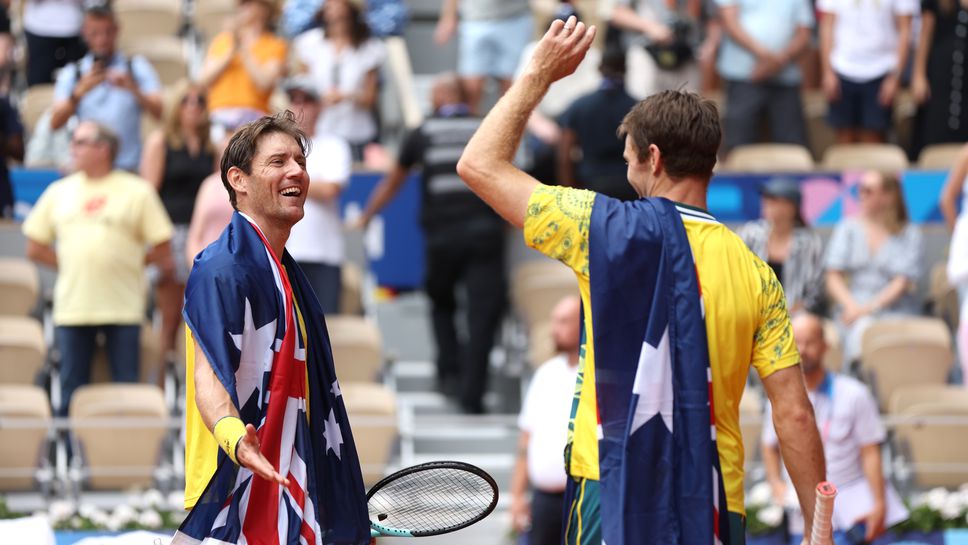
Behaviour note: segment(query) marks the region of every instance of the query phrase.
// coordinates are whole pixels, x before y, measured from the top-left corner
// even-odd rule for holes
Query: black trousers
[[[462,408],[468,413],[483,413],[483,396],[486,390],[489,356],[505,305],[506,297],[504,233],[498,232],[493,234],[459,237],[429,237],[426,252],[426,276],[425,287],[432,304],[432,322],[437,351],[436,360],[438,384],[443,385],[450,381],[457,381],[459,388],[459,398]],[[455,321],[458,309],[456,291],[460,284],[466,289],[467,334],[465,343],[460,341]]]
[[[80,36],[70,37],[50,37],[40,36],[25,32],[28,58],[27,63],[27,80],[28,86],[40,84],[53,83],[55,71],[70,62],[75,62],[86,54],[86,47]]]
[[[740,145],[757,143],[759,139],[760,122],[766,115],[771,135],[771,142],[808,145],[799,85],[788,85],[773,83],[756,83],[726,80],[725,85],[726,89],[725,122],[725,144],[728,151]]]
[[[532,493],[531,510],[531,528],[528,535],[527,545],[560,545],[563,538],[562,534],[564,502],[564,493],[549,493],[534,489]]]

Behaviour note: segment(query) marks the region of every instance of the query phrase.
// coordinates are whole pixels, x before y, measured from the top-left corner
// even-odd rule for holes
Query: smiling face
[[[262,135],[259,139],[251,162],[250,173],[246,174],[239,167],[232,167],[228,173],[229,180],[237,195],[238,209],[250,216],[260,225],[275,224],[290,227],[300,220],[304,214],[303,207],[307,196],[309,177],[306,168],[306,160],[300,145],[293,137],[281,132],[272,132]]]

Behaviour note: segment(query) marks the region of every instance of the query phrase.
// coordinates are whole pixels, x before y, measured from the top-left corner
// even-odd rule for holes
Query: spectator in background
[[[24,157],[23,127],[17,110],[13,108],[8,97],[0,94],[0,218],[13,218],[14,195],[13,195],[8,166],[9,161],[22,161]]]
[[[199,76],[200,85],[208,88],[209,109],[213,128],[213,140],[220,140],[241,125],[259,118],[268,113],[270,96],[286,71],[287,43],[273,34],[271,29],[276,5],[270,0],[239,0],[238,9],[234,17],[227,20],[226,30],[215,36],[210,45]]]
[[[700,75],[695,58],[695,50],[700,41],[700,20],[702,16],[702,0],[615,0],[610,16],[610,23],[623,31],[622,38],[623,45],[628,51],[629,72],[631,76],[628,83],[630,92],[640,99],[660,91],[682,89],[694,90],[699,88]]]
[[[839,308],[837,319],[846,334],[841,336],[844,341],[845,361],[852,362],[859,357],[863,332],[874,320],[897,315],[916,315],[921,308],[914,291],[922,273],[922,237],[920,229],[910,222],[898,178],[893,175],[870,171],[864,174],[858,186],[860,201],[860,216],[843,219],[836,227],[828,244],[825,262],[827,292]]]
[[[403,0],[368,0],[364,2],[360,1],[365,4],[365,21],[375,36],[382,38],[390,36],[402,36],[409,18],[409,10]],[[320,0],[288,0],[283,7],[281,22],[281,32],[287,39],[291,39],[320,25],[316,15],[324,2]]]
[[[814,16],[809,0],[773,0],[766,2],[754,0],[716,0],[720,13],[720,20],[724,33],[717,64],[718,72],[725,82],[726,100],[724,126],[727,152],[740,145],[751,144],[759,141],[760,121],[764,116],[769,120],[771,142],[807,145],[807,136],[800,95],[802,75],[797,61],[809,45]]]
[[[86,48],[80,34],[84,18],[81,0],[27,0],[23,5],[23,25],[27,52],[26,77],[28,86],[53,83],[55,71],[69,63],[77,61],[85,54]]]
[[[374,189],[357,225],[363,227],[394,198],[415,166],[422,167],[422,208],[420,218],[425,237],[426,253],[426,291],[431,301],[433,329],[437,350],[436,358],[438,387],[445,393],[458,393],[462,409],[468,413],[482,413],[490,353],[504,307],[506,292],[504,257],[505,222],[466,186],[456,172],[456,165],[466,144],[480,124],[480,119],[470,116],[470,108],[464,101],[458,77],[452,73],[437,76],[432,89],[434,115],[407,136],[394,169]],[[457,311],[456,289],[460,283],[466,289],[468,341],[464,347],[458,338],[455,322]]]
[[[958,354],[963,370],[963,382],[968,386],[968,145],[964,145],[957,161],[950,172],[940,197],[939,205],[947,227],[952,233],[948,254],[947,273],[949,283],[958,289],[961,301],[957,339]],[[958,202],[960,196],[960,214],[958,212]]]
[[[920,34],[914,60],[911,83],[911,91],[919,107],[915,120],[912,149],[912,156],[917,157],[925,146],[942,143],[961,142],[968,140],[968,101],[962,99],[966,81],[965,74],[968,62],[968,7],[961,0],[922,0]]]
[[[533,37],[534,23],[528,0],[443,0],[441,12],[435,32],[434,38],[437,45],[442,46],[449,42],[456,30],[459,34],[458,72],[461,76],[467,103],[475,115],[481,112],[481,103],[486,79],[491,76],[498,81],[502,95],[509,87],[522,52]]]
[[[556,355],[539,366],[531,379],[518,421],[520,430],[517,458],[511,480],[511,516],[513,528],[519,532],[528,531],[528,545],[560,545],[562,541],[562,517],[567,476],[565,472],[562,457],[567,441],[568,423],[575,392],[579,360],[581,314],[581,302],[579,296],[570,296],[560,300],[551,313],[551,333],[555,347]],[[531,490],[530,503],[526,496],[530,484]]]
[[[296,57],[307,67],[322,101],[323,110],[317,122],[315,133],[333,135],[344,139],[350,144],[354,161],[362,161],[364,147],[377,139],[378,131],[374,110],[378,96],[379,69],[386,58],[386,49],[382,42],[372,37],[357,5],[347,0],[327,0],[318,13],[323,28],[312,30],[298,37],[294,43]]]
[[[892,106],[901,84],[901,76],[907,66],[912,16],[919,12],[918,0],[818,0],[817,9],[822,12],[820,29],[823,90],[829,102],[828,121],[834,129],[838,143],[865,142],[884,142],[892,121]]]
[[[351,175],[352,159],[350,149],[345,140],[333,135],[315,132],[316,122],[323,108],[313,82],[309,77],[297,77],[288,81],[285,86],[292,110],[301,129],[310,141],[310,152],[306,159],[306,170],[309,176],[308,196],[305,202],[303,219],[293,226],[286,247],[305,274],[314,290],[325,314],[335,314],[339,312],[341,285],[341,266],[344,260],[344,239],[339,207],[339,196]]]
[[[81,60],[62,69],[56,80],[50,127],[56,130],[65,125],[73,115],[79,120],[91,120],[103,124],[119,136],[120,147],[115,159],[117,168],[133,172],[137,170],[141,155],[141,113],[146,112],[156,119],[160,118],[162,110],[161,87],[157,74],[149,62],[142,56],[127,56],[117,50],[117,39],[119,28],[115,15],[108,5],[98,3],[86,8],[82,32],[89,51]]]
[[[180,256],[185,255],[187,235],[197,192],[203,180],[215,167],[213,148],[209,139],[210,128],[204,88],[198,85],[187,85],[176,92],[175,101],[167,115],[164,128],[154,131],[147,140],[140,168],[141,176],[150,182],[158,191],[166,211],[174,225],[172,240],[172,252],[176,257],[174,278],[159,280],[156,287],[156,297],[162,320],[162,350],[167,357],[172,357],[181,317],[185,286],[190,266]]]
[[[627,166],[622,157],[624,142],[617,137],[617,129],[626,115],[637,101],[627,93],[624,86],[626,63],[625,53],[617,48],[609,48],[604,53],[600,67],[602,79],[599,89],[576,100],[560,117],[562,132],[558,152],[558,180],[560,184],[584,188],[625,200],[633,200],[638,197],[627,180]],[[576,151],[580,152],[580,160],[574,161]]]
[[[822,364],[827,349],[822,320],[817,315],[801,314],[792,319],[793,333],[801,359],[800,364],[823,443],[828,481],[837,486],[839,495],[851,501],[834,503],[834,544],[841,545],[871,542],[884,533],[885,528],[904,520],[908,515],[890,484],[885,481],[882,464],[881,444],[886,440],[886,431],[880,417],[876,401],[867,387],[856,379],[827,371]],[[777,504],[789,507],[790,545],[800,545],[803,539],[804,526],[788,477],[781,467],[781,457],[771,409],[768,405],[762,433],[762,454],[766,476]],[[847,534],[855,525],[863,539],[859,541],[849,538]],[[855,518],[861,516],[852,526],[844,527],[836,521]]]
[[[784,289],[789,309],[793,313],[804,310],[817,313],[823,306],[823,289],[824,275],[822,243],[820,237],[807,226],[801,215],[802,196],[798,183],[793,179],[773,178],[761,188],[761,219],[746,224],[738,229],[737,233],[752,251],[772,268]]]
[[[82,121],[72,136],[71,151],[77,172],[54,183],[45,190],[23,225],[29,258],[58,271],[53,298],[53,320],[55,327],[55,344],[60,355],[61,406],[55,408],[59,415],[65,415],[75,389],[89,382],[91,364],[98,332],[103,333],[107,343],[107,354],[113,381],[134,382],[138,380],[140,355],[139,335],[146,305],[144,278],[146,262],[157,265],[164,280],[170,280],[174,274],[171,250],[172,225],[156,192],[147,181],[112,166],[120,147],[117,135],[104,125],[91,121]]]

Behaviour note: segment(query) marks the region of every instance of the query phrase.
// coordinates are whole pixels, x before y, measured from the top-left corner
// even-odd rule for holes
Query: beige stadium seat
[[[213,37],[224,30],[226,25],[226,21],[235,14],[237,7],[236,0],[196,0],[192,20],[194,28],[202,35],[204,43],[209,43]]]
[[[760,447],[763,424],[764,408],[760,392],[748,385],[740,402],[739,412],[741,433],[745,455],[744,465],[748,470],[760,456]]]
[[[151,63],[158,75],[160,81],[163,86],[171,86],[188,77],[188,65],[183,41],[178,37],[164,35],[166,36],[153,36],[137,40],[124,48],[127,54],[143,56]]]
[[[793,144],[754,144],[735,147],[729,154],[723,168],[724,170],[738,172],[811,172],[814,168],[814,162],[807,148]]]
[[[902,414],[910,407],[926,403],[943,403],[954,406],[963,405],[968,407],[968,391],[962,385],[923,385],[919,386],[902,386],[895,391],[890,401],[890,409],[892,414]]]
[[[948,143],[946,144],[938,144],[927,146],[922,150],[918,158],[917,164],[917,168],[925,170],[948,170],[952,168],[959,157],[963,152],[965,148],[965,144],[961,143]]]
[[[37,122],[45,111],[52,106],[54,98],[54,84],[40,84],[28,88],[22,98],[20,105],[20,114],[26,130],[28,134],[32,134]]]
[[[337,315],[326,317],[326,323],[330,339],[336,371],[341,381],[352,382],[376,382],[384,363],[382,338],[376,325],[370,320],[362,316]]]
[[[940,262],[931,267],[928,297],[932,309],[931,313],[936,317],[944,321],[953,332],[958,329],[960,314],[959,297],[956,289],[949,283],[946,268],[946,262]]]
[[[20,258],[0,258],[0,315],[27,315],[36,307],[40,286],[39,276],[36,266],[28,260]]]
[[[396,418],[396,399],[392,391],[380,384],[367,383],[341,382],[341,392],[352,427],[354,440],[358,453],[365,483],[370,486],[387,474],[386,470],[394,450],[398,433],[398,424]]]
[[[540,259],[526,262],[518,266],[512,274],[511,296],[513,304],[529,329],[539,322],[548,320],[553,307],[564,297],[579,294],[577,280],[574,273],[565,265],[550,259]]]
[[[127,52],[131,46],[136,46],[142,39],[162,36],[175,36],[179,31],[184,21],[180,0],[115,0],[113,6],[120,28],[119,42],[122,49]]]
[[[843,366],[843,348],[839,330],[834,322],[828,319],[824,319],[823,324],[824,332],[824,336],[827,346],[827,351],[824,357],[823,363],[825,368],[833,372],[840,372]]]
[[[131,365],[139,365],[139,381],[149,383],[157,383],[163,371],[163,354],[161,348],[160,337],[149,324],[144,324],[141,331],[140,342],[140,362],[132,362]],[[91,384],[109,383],[112,379],[103,337],[99,336],[91,370]]]
[[[919,385],[942,385],[946,382],[954,357],[951,346],[950,336],[943,338],[924,324],[910,320],[912,326],[925,325],[925,331],[914,331],[898,332],[892,335],[884,335],[882,329],[871,336],[869,329],[862,339],[861,372],[872,385],[882,411],[888,410],[888,403],[896,390],[900,387]],[[896,320],[903,323],[909,320]]]
[[[41,388],[31,385],[21,385],[1,384],[0,389],[0,491],[35,490],[35,478],[39,470],[49,465],[44,454],[51,420],[51,410],[47,395]]]
[[[907,408],[902,415],[911,417],[911,422],[899,423],[894,427],[898,450],[912,469],[914,484],[917,488],[944,487],[956,488],[968,481],[968,406],[961,403],[925,402]],[[929,421],[932,417],[946,419],[943,421]]]
[[[363,315],[363,310],[362,296],[363,288],[363,273],[359,266],[354,263],[346,262],[341,266],[341,282],[340,307],[340,313],[350,315]]]
[[[23,316],[0,316],[0,384],[33,384],[45,361],[46,355],[46,347],[41,324],[31,317]]]
[[[902,318],[894,318],[879,320],[870,325],[865,331],[861,339],[861,351],[869,350],[879,339],[915,339],[948,347],[952,346],[951,334],[944,322],[936,318],[916,316]]]
[[[909,164],[905,152],[898,146],[891,144],[868,144],[856,143],[854,144],[836,144],[827,149],[823,156],[821,168],[828,171],[859,170],[874,170],[898,173],[908,168]]]
[[[154,484],[154,475],[159,464],[163,443],[168,433],[168,412],[161,389],[154,385],[142,384],[101,384],[84,386],[76,390],[71,399],[69,415],[71,428],[80,450],[75,449],[75,459],[79,452],[83,459],[83,473],[90,489],[128,489],[134,487],[148,488]]]

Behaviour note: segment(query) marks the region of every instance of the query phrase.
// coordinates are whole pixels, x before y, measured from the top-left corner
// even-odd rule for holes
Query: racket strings
[[[494,491],[490,483],[481,477],[463,470],[447,468],[436,468],[431,471],[415,472],[389,483],[374,494],[368,502],[370,518],[388,527],[408,529],[414,531],[431,532],[464,525],[483,516],[492,503]]]

